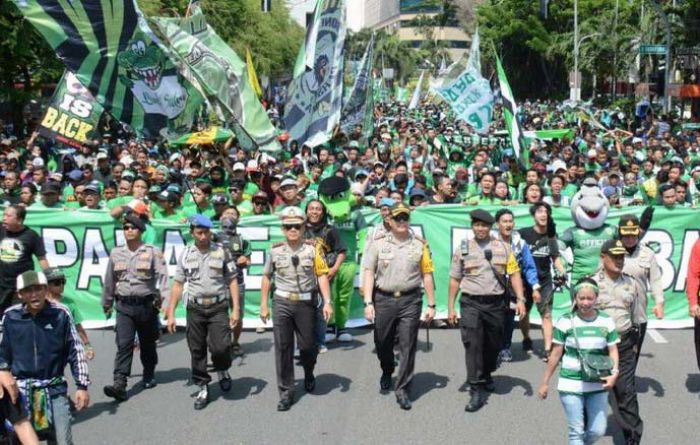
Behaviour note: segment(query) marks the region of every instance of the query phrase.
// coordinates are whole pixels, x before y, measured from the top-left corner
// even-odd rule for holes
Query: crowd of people
[[[525,101],[519,117],[524,131],[571,130],[559,139],[524,138],[518,151],[505,135],[479,136],[444,105],[427,102],[412,110],[397,102],[376,105],[372,130],[356,124],[347,134],[338,131],[328,143],[311,148],[280,134],[283,150],[275,153],[245,150],[234,142],[175,149],[162,140],[141,140],[123,132],[71,148],[31,132],[27,138],[0,127],[0,204],[5,207],[0,238],[0,307],[5,313],[0,351],[0,387],[12,397],[1,409],[24,444],[37,440],[32,430],[48,431],[48,424],[37,425],[33,410],[51,410],[52,441],[72,444],[64,368],[70,364],[78,389],[74,405],[79,410],[89,405],[87,360],[95,357],[86,332],[80,326],[80,308],[63,293],[66,277],[48,262],[42,241],[23,221],[35,209],[106,213],[124,228],[126,245],[112,250],[101,301],[106,317],[117,314],[117,351],[113,384],[103,387],[106,396],[126,402],[134,342],[139,341],[146,389],[154,387],[160,310],[166,315],[168,330],[175,331],[174,309],[182,298],[187,307],[188,344],[192,357],[192,381],[200,387],[194,409],[203,409],[209,403],[206,355],[212,356],[222,390],[231,390],[230,356],[243,353],[239,341],[245,285],[241,271],[250,264],[250,244],[235,230],[242,217],[279,215],[286,241],[273,247],[264,268],[260,312],[263,322],[274,321],[280,412],[294,404],[293,335],[305,373],[304,388],[311,393],[315,387],[314,367],[317,354],[327,351],[326,341],[352,341],[346,323],[358,265],[366,319],[375,324],[375,343],[382,370],[380,389],[394,388],[400,408],[411,409],[410,386],[424,288],[428,300],[427,323],[436,315],[429,244],[407,228],[412,210],[422,206],[455,204],[469,207],[474,238],[463,241],[452,257],[447,320],[438,323],[460,324],[470,396],[466,411],[479,411],[494,384],[491,373],[512,359],[511,337],[518,314],[526,352],[533,349],[527,315],[535,305],[542,319],[544,350],[538,352],[547,367],[539,395],[547,398],[549,380],[561,360],[559,389],[569,425],[569,443],[593,443],[605,430],[606,390],[613,390],[612,407],[629,444],[640,443],[643,431],[633,382],[646,322],[647,291],[654,297],[654,315],[663,318],[663,291],[658,288],[659,270],[639,240],[647,227],[634,216],[621,220],[617,239],[600,239],[601,268],[572,283],[573,312],[561,320],[552,320],[553,289],[566,283],[567,272],[560,259],[558,234],[552,218],[552,208],[570,206],[575,195],[588,186],[599,188],[610,207],[695,208],[700,202],[700,131],[645,107],[629,116],[618,110],[579,110],[555,102]],[[180,256],[174,282],[170,285],[162,254],[154,245],[152,221],[167,220],[189,226],[194,243]],[[30,363],[23,337],[23,316],[59,326],[66,343],[57,346],[45,332],[38,347],[63,351],[44,363]],[[384,222],[368,232],[361,248],[352,240],[366,225],[357,209],[377,208]],[[353,214],[344,225],[334,223],[328,203],[347,192]],[[606,373],[589,380],[584,370],[590,358],[580,351],[610,357]],[[22,394],[40,392],[41,405],[29,404],[31,429],[16,402],[18,381]],[[512,205],[528,206],[534,226],[514,228]],[[398,377],[393,383],[395,342],[400,354]],[[505,127],[497,108],[493,128]],[[690,309],[693,317],[700,316],[696,296]],[[37,257],[44,272],[33,272],[33,257]],[[276,308],[271,318],[267,300],[272,294]],[[481,206],[501,206],[493,216]]]

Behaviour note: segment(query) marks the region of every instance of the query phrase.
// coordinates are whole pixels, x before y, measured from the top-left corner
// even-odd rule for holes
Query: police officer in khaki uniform
[[[640,296],[639,304],[637,306],[639,325],[639,337],[636,358],[638,362],[647,327],[647,294],[650,293],[655,302],[653,312],[657,319],[662,319],[664,315],[664,295],[661,270],[655,257],[655,253],[648,245],[640,242],[641,234],[640,222],[636,215],[629,214],[621,216],[618,227],[618,234],[626,250],[623,272],[637,279],[642,286],[643,292]]]
[[[137,332],[140,346],[140,356],[143,367],[143,386],[148,389],[156,386],[154,371],[158,360],[156,346],[158,335],[158,313],[162,302],[168,292],[168,273],[162,253],[157,247],[143,242],[141,238],[147,223],[137,215],[132,213],[123,218],[123,228],[126,245],[114,248],[110,253],[102,296],[102,308],[109,319],[116,301],[116,341],[117,349],[113,375],[114,383],[103,388],[105,395],[121,402],[127,400],[126,384],[131,372],[135,336]]]
[[[323,302],[323,314],[326,321],[331,317],[333,311],[330,299],[330,287],[327,275],[329,269],[314,241],[304,241],[303,237],[305,216],[301,209],[291,205],[280,212],[283,233],[287,241],[273,245],[264,267],[261,288],[260,318],[265,324],[269,317],[268,299],[273,279],[275,284],[274,297],[273,329],[277,378],[280,400],[277,406],[277,411],[288,411],[294,402],[294,366],[293,362],[295,335],[298,343],[301,364],[305,373],[304,385],[307,392],[314,391],[316,381],[313,373],[318,353],[315,336],[316,316],[316,309],[318,305],[319,291]]]
[[[619,373],[610,401],[615,417],[623,432],[626,444],[640,444],[644,423],[640,417],[635,382],[637,349],[639,332],[638,328],[639,312],[637,308],[642,300],[646,300],[642,286],[639,281],[624,272],[625,256],[627,252],[621,240],[607,240],[601,248],[601,266],[592,277],[600,289],[595,308],[605,311],[614,321],[621,340],[618,345],[619,363]]]
[[[178,262],[172,290],[171,300],[168,309],[168,330],[172,333],[176,330],[175,310],[186,286],[187,310],[187,340],[191,355],[192,371],[192,382],[201,387],[195,399],[194,408],[198,410],[206,407],[209,401],[208,384],[212,379],[207,370],[207,350],[209,349],[222,391],[227,392],[231,389],[231,378],[228,371],[232,361],[230,333],[240,321],[240,307],[236,265],[232,258],[223,247],[211,241],[212,221],[207,217],[198,213],[190,218],[190,232],[194,240],[194,244],[185,248]],[[231,307],[231,314],[229,319],[229,307]]]
[[[379,387],[383,390],[389,390],[394,369],[394,344],[397,337],[400,357],[395,391],[397,402],[403,410],[412,409],[408,391],[413,375],[422,301],[422,285],[428,298],[428,309],[424,319],[429,324],[435,316],[435,303],[433,273],[434,267],[427,243],[413,234],[409,228],[410,210],[403,202],[392,207],[389,222],[391,231],[374,239],[364,259],[363,283],[364,291],[365,316],[369,322],[375,322],[374,335],[376,350],[382,371]]]
[[[479,410],[485,402],[484,390],[492,393],[495,389],[491,373],[497,368],[497,357],[503,342],[506,309],[510,299],[507,288],[509,280],[516,297],[516,315],[525,314],[525,300],[520,269],[509,245],[490,236],[490,230],[495,221],[493,216],[480,208],[471,212],[471,227],[474,233],[474,238],[470,240],[463,240],[453,254],[450,271],[450,279],[448,295],[448,322],[453,325],[458,323],[454,303],[459,291],[461,295],[461,311],[460,328],[462,341],[465,349],[465,358],[470,399],[464,410],[471,412]]]

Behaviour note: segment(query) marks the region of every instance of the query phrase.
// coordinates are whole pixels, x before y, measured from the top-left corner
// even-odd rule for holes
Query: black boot
[[[483,406],[485,402],[484,397],[480,388],[476,387],[471,387],[469,391],[470,395],[469,401],[465,408],[465,411],[470,412],[475,412],[479,410]]]
[[[113,385],[108,385],[103,388],[103,391],[106,396],[114,399],[118,402],[122,402],[127,401],[128,397],[126,389],[126,381],[115,381]]]

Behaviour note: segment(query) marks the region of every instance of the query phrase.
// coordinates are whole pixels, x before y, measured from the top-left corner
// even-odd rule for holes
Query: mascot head
[[[592,230],[600,228],[604,223],[608,214],[609,208],[609,203],[594,178],[586,178],[580,189],[574,196],[571,203],[571,209],[572,217],[577,226],[586,230]]]
[[[329,216],[336,222],[343,222],[347,220],[351,213],[351,208],[354,203],[354,197],[349,193],[350,185],[347,179],[343,177],[333,176],[320,181],[318,191],[320,201],[326,206]]]

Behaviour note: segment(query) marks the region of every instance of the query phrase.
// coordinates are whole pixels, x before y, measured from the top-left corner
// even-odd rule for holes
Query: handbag
[[[566,317],[572,320],[572,329],[581,367],[583,381],[588,382],[600,382],[602,378],[610,376],[614,367],[614,361],[607,355],[592,354],[583,351],[580,346],[574,323],[575,317],[570,315]]]

